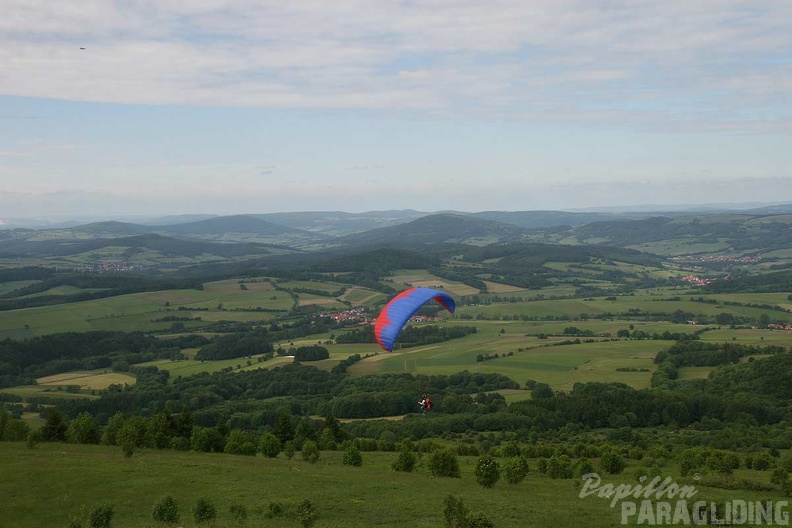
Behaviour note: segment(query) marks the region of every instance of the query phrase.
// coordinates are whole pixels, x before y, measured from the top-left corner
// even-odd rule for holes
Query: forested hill
[[[347,247],[395,247],[412,248],[427,245],[450,243],[482,245],[486,244],[519,241],[527,239],[528,231],[516,226],[488,220],[453,214],[438,214],[421,218],[408,223],[346,236],[335,240],[337,244]]]
[[[739,293],[750,292],[754,293],[773,292],[792,292],[792,270],[781,271],[751,276],[735,278],[728,280],[714,282],[703,287],[704,290],[713,293]]]
[[[765,399],[770,398],[776,402],[787,404],[792,403],[792,353],[782,353],[760,360],[724,366],[713,371],[709,378],[703,381],[703,389],[707,393],[726,398]]]
[[[229,244],[209,242],[181,240],[154,234],[147,234],[116,238],[104,238],[84,240],[53,240],[39,241],[13,240],[0,243],[0,257],[5,258],[45,257],[77,255],[110,247],[125,248],[133,254],[136,250],[147,249],[161,252],[169,256],[194,257],[200,255],[214,255],[226,258],[270,254],[273,249],[289,250],[285,247],[270,244],[250,243]]]
[[[704,243],[720,242],[733,251],[746,250],[760,250],[765,252],[777,249],[792,249],[792,215],[753,215],[731,214],[729,215],[704,215],[673,218],[661,216],[638,220],[596,222],[554,233],[554,237],[564,236],[573,237],[581,243],[592,243],[623,246],[639,245],[659,241],[682,241]]]

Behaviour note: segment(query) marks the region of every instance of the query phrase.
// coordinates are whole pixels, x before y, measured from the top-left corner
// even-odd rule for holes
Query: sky
[[[409,0],[121,0],[0,0],[0,223],[4,218],[257,213],[324,210],[355,212],[396,209],[475,211],[569,209],[650,204],[769,203],[792,202],[792,3],[787,0]]]

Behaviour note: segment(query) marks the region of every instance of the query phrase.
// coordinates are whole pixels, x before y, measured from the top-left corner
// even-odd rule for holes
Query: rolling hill
[[[372,230],[339,238],[334,241],[337,245],[360,248],[367,247],[400,247],[407,248],[446,243],[459,244],[482,245],[520,241],[526,239],[528,231],[516,226],[495,221],[454,214],[443,213],[424,217],[405,224]]]

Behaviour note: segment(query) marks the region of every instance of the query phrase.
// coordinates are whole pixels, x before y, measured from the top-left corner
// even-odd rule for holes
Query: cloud
[[[158,2],[91,0],[52,2],[45,0],[5,0],[0,27],[0,93],[7,95],[127,104],[229,106],[318,110],[355,109],[413,113],[433,117],[542,121],[616,123],[637,126],[655,129],[671,122],[729,122],[726,130],[743,125],[746,132],[789,130],[788,96],[792,77],[789,63],[781,60],[792,47],[792,32],[788,32],[792,3],[784,0],[703,0],[695,2],[593,2],[586,0],[492,0],[431,0],[409,3],[393,0],[262,2],[255,0],[163,0]]]

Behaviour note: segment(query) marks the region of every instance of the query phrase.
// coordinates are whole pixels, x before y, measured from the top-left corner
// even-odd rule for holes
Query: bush
[[[417,458],[415,454],[411,451],[403,450],[399,454],[396,460],[391,466],[394,471],[408,472],[412,472],[417,462]]]
[[[433,453],[429,461],[428,466],[432,476],[439,477],[461,478],[459,465],[457,457],[451,452],[444,450],[438,450]]]
[[[520,448],[517,443],[512,441],[507,443],[502,446],[500,452],[501,456],[508,458],[516,457],[520,456]]]
[[[445,522],[445,526],[449,528],[464,528],[467,520],[467,510],[462,499],[452,494],[449,494],[445,496],[443,504],[443,514]]]
[[[90,528],[109,528],[114,514],[114,510],[111,504],[101,505],[96,507],[90,512],[88,517]]]
[[[301,526],[306,527],[310,527],[315,523],[316,519],[316,515],[314,511],[312,503],[308,500],[303,500],[298,504],[297,509],[297,519]]]
[[[176,524],[179,520],[179,514],[177,504],[171,495],[167,495],[156,504],[153,509],[152,516],[155,521],[167,524]]]
[[[494,528],[494,524],[490,521],[482,514],[478,512],[472,512],[468,510],[461,498],[451,494],[445,496],[443,504],[443,515],[446,528]]]
[[[558,456],[554,456],[547,461],[547,474],[552,478],[572,478],[574,473],[570,458],[566,455],[562,455]]]
[[[212,502],[204,498],[199,498],[193,510],[193,517],[196,523],[200,524],[208,522],[213,522],[216,518],[216,509]]]
[[[344,453],[342,461],[344,465],[349,465],[359,467],[362,465],[362,456],[360,452],[354,445],[350,445]]]
[[[283,516],[284,512],[283,505],[279,502],[273,501],[268,504],[268,509],[265,517],[272,519],[273,518],[277,518]]]
[[[475,475],[477,483],[483,487],[489,488],[493,487],[500,478],[500,468],[498,463],[493,457],[486,455],[478,459],[475,468]]]
[[[290,460],[294,457],[295,451],[296,453],[295,447],[292,441],[287,441],[284,445],[283,451],[288,460]]]
[[[259,451],[265,456],[269,458],[276,458],[283,448],[280,441],[273,433],[266,433],[261,438],[259,442]]]
[[[229,510],[232,518],[239,524],[244,524],[248,517],[248,513],[246,507],[242,504],[235,503],[230,506]]]
[[[592,462],[587,458],[581,458],[578,462],[578,466],[577,470],[578,476],[582,476],[594,472],[594,468]]]
[[[503,465],[503,479],[509,484],[517,484],[525,479],[529,470],[528,460],[520,456],[515,456],[506,460]]]
[[[466,521],[465,528],[494,528],[494,524],[480,512],[476,512],[471,514],[470,514]]]
[[[320,455],[319,450],[317,445],[314,441],[310,440],[306,440],[303,445],[302,450],[302,456],[303,460],[307,461],[313,464],[319,461]]]
[[[602,454],[601,462],[601,466],[603,470],[610,474],[619,474],[626,468],[626,464],[621,456],[616,451],[607,451]]]

